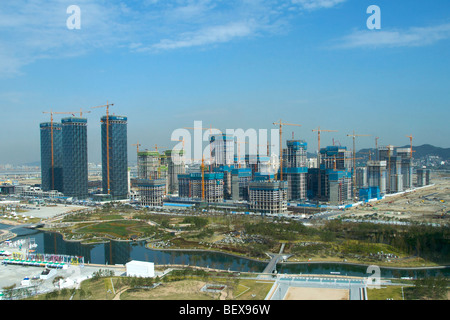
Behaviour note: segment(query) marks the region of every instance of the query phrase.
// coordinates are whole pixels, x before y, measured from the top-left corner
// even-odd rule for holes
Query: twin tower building
[[[55,190],[63,193],[65,197],[73,197],[79,200],[88,198],[89,194],[88,187],[88,158],[87,135],[87,119],[79,117],[62,118],[61,123],[47,122],[40,124],[41,155],[41,190],[46,191]],[[127,147],[127,117],[112,115],[101,117],[101,142],[102,164],[102,185],[103,193],[116,200],[121,199],[126,199],[128,194],[128,170]]]

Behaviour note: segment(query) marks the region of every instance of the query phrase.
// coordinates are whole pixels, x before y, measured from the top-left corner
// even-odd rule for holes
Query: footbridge
[[[263,271],[263,273],[267,274],[271,274],[276,273],[276,266],[279,261],[286,260],[292,255],[288,254],[283,254],[284,246],[285,248],[285,243],[282,243],[280,250],[278,254],[270,253],[266,253],[271,259],[268,264]]]

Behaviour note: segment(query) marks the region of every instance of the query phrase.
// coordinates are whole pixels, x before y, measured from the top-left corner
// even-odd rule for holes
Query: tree
[[[426,277],[415,280],[415,285],[411,290],[411,299],[430,300],[439,300],[446,299],[448,290],[447,287],[449,282],[446,278],[441,275],[434,277]]]

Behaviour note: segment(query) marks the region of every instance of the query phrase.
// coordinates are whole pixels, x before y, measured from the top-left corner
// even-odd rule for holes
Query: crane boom
[[[280,152],[279,156],[280,168],[280,181],[284,180],[283,179],[283,167],[282,160],[283,162],[282,155],[282,126],[288,125],[291,126],[296,126],[300,127],[301,126],[300,124],[284,123],[281,119],[277,122],[274,122],[273,125],[275,125],[279,126],[279,146]]]
[[[353,158],[356,159],[355,141],[356,137],[360,137],[369,136],[371,135],[367,135],[355,134],[355,132],[353,129],[353,134],[347,134],[348,137],[352,137],[353,139]],[[353,181],[353,186],[354,198],[356,195],[356,161],[353,161],[353,175],[352,173]]]
[[[110,194],[110,156],[109,139],[110,141],[109,132],[109,107],[114,105],[115,104],[110,104],[107,100],[107,104],[93,107],[90,107],[93,109],[106,107],[106,143],[107,169],[107,193]]]
[[[318,176],[318,196],[320,199],[321,195],[321,182],[320,163],[320,157],[321,139],[321,132],[338,132],[335,130],[330,130],[320,129],[320,126],[316,129],[311,130],[318,133],[318,147],[317,158]]]
[[[55,112],[52,110],[48,111],[43,111],[44,114],[50,114],[51,118],[50,122],[51,124],[50,128],[51,140],[51,157],[52,177],[52,185],[51,187],[53,191],[55,189],[54,180],[54,140],[53,135],[54,137],[53,128],[53,115],[56,114],[74,114],[71,112]]]
[[[412,145],[413,136],[411,135],[409,136],[405,136],[408,137],[410,140],[410,158],[412,159],[413,150]]]

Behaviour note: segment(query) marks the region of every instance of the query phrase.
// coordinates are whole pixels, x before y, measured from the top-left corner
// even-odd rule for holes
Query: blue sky
[[[346,135],[353,132],[371,135],[357,139],[357,148],[374,147],[375,137],[379,137],[379,145],[393,144],[399,146],[410,144],[406,135],[414,135],[413,145],[428,143],[449,148],[450,54],[450,1],[399,0],[395,1],[377,0],[152,0],[136,1],[76,0],[22,1],[0,2],[0,134],[0,163],[25,163],[40,160],[39,123],[49,121],[49,115],[41,112],[88,110],[89,161],[100,162],[100,118],[105,112],[101,109],[89,109],[108,101],[114,103],[111,112],[129,117],[128,133],[130,161],[135,161],[135,149],[130,145],[140,141],[142,149],[158,146],[172,148],[176,143],[170,141],[171,134],[176,128],[193,127],[196,120],[220,129],[274,129],[273,122],[280,120],[299,124],[303,127],[285,127],[283,138],[294,137],[307,140],[311,153],[317,149],[317,134],[311,130],[319,127],[339,132],[323,134],[322,145],[331,145],[333,138],[351,149],[353,141]],[[381,8],[381,30],[369,30],[365,24],[370,15],[366,11],[371,4]],[[71,4],[81,8],[81,29],[67,29],[66,22],[70,15],[66,11]]]

